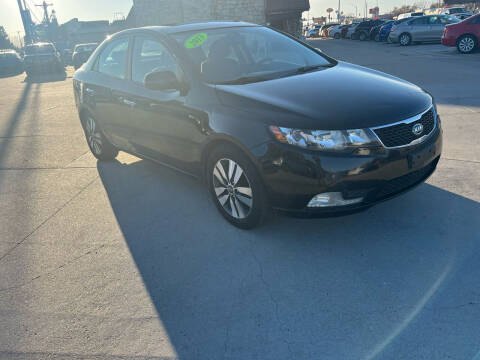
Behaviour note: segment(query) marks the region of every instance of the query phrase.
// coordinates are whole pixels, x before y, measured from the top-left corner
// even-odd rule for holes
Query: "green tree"
[[[5,30],[3,26],[0,26],[0,49],[8,49],[15,48],[9,39],[8,35]]]

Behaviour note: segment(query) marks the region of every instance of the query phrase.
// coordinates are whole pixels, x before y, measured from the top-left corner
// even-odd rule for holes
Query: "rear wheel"
[[[118,149],[108,141],[101,131],[98,125],[93,117],[88,114],[83,122],[83,125],[87,142],[92,153],[97,159],[104,161],[110,161],[116,158],[118,154]]]
[[[340,33],[335,33],[334,35],[334,39],[340,39],[341,36]]]
[[[375,38],[374,39],[376,42],[380,42],[380,35],[379,34],[375,35]]]
[[[478,45],[478,42],[476,38],[472,35],[464,35],[458,39],[457,42],[457,49],[460,53],[467,54],[474,52]]]
[[[399,41],[400,45],[405,46],[407,46],[411,44],[412,40],[411,35],[407,33],[402,33],[399,38]]]
[[[206,175],[210,193],[217,208],[225,219],[235,226],[244,229],[251,229],[257,226],[261,223],[268,211],[266,196],[262,181],[255,167],[245,154],[233,146],[224,145],[217,148],[210,154],[207,164]]]
[[[361,41],[365,41],[367,37],[367,35],[363,32],[362,32],[358,35],[358,39]]]

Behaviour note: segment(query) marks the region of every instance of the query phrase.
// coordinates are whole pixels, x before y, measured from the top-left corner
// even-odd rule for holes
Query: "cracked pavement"
[[[230,226],[220,217],[202,185],[189,177],[123,153],[113,163],[98,163],[89,152],[75,111],[70,69],[66,80],[24,82],[25,75],[0,79],[0,359],[153,359],[158,360],[189,359],[273,359],[459,359],[476,360],[480,355],[478,324],[480,313],[479,265],[480,245],[480,146],[478,141],[480,128],[480,53],[464,57],[438,45],[413,46],[408,48],[365,42],[324,40],[311,42],[333,57],[397,75],[422,86],[436,97],[445,137],[443,157],[435,174],[424,184],[408,194],[358,214],[339,218],[309,220],[272,216],[263,227],[247,233]]]

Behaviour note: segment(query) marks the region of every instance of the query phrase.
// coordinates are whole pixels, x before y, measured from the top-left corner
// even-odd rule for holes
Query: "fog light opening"
[[[313,208],[324,207],[344,206],[351,205],[359,203],[363,201],[363,197],[351,199],[344,199],[341,192],[332,192],[326,193],[319,194],[313,197],[308,204],[307,207]]]

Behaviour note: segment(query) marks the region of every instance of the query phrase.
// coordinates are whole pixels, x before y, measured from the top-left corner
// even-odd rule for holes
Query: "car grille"
[[[432,108],[418,120],[410,123],[402,123],[380,128],[374,129],[374,131],[386,148],[387,147],[396,147],[408,145],[420,137],[430,134],[434,130],[435,124],[435,116]],[[419,135],[415,135],[412,130],[413,126],[419,123],[423,125],[423,132]]]
[[[438,158],[425,167],[419,170],[412,172],[408,174],[394,179],[387,182],[376,195],[376,200],[379,200],[387,198],[403,191],[419,183],[424,180],[432,173],[436,166],[438,162]]]

